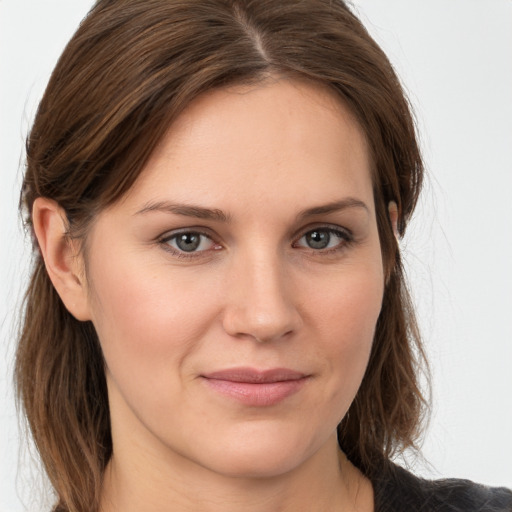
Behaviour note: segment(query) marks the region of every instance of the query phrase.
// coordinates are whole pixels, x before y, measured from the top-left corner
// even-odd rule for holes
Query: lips
[[[201,376],[208,387],[214,392],[228,398],[233,399],[245,405],[257,407],[276,405],[301,390],[310,376],[292,369],[279,368],[264,370],[259,370],[251,368],[232,368],[205,374]]]

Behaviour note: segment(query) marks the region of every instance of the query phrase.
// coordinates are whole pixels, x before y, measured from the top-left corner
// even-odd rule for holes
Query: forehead
[[[325,86],[304,80],[288,79],[272,79],[256,85],[235,86],[210,92],[199,97],[188,106],[172,125],[154,152],[129,195],[129,199],[151,196],[152,200],[166,200],[166,195],[172,195],[173,199],[184,201],[200,198],[206,201],[219,201],[243,195],[245,200],[265,202],[293,197],[298,201],[321,202],[338,199],[344,195],[364,196],[367,200],[372,194],[369,153],[365,137],[356,119],[336,94]]]

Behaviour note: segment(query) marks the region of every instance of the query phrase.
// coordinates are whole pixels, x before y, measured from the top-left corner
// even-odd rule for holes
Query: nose
[[[280,261],[277,256],[261,255],[253,255],[242,257],[232,267],[228,281],[226,304],[223,316],[223,326],[225,331],[232,336],[239,338],[247,338],[262,342],[268,342],[290,337],[293,333],[297,332],[302,324],[302,319],[297,306],[297,297],[293,293],[293,284],[289,274],[286,270],[286,264]]]

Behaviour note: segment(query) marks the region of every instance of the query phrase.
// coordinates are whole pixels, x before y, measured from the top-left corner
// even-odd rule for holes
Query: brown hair
[[[86,17],[64,51],[50,79],[27,142],[27,164],[20,203],[29,223],[33,202],[39,195],[55,200],[67,213],[70,236],[85,239],[88,225],[97,213],[123,196],[135,182],[153,150],[177,115],[196,97],[206,91],[236,83],[256,83],[270,75],[299,76],[328,85],[355,114],[368,139],[373,159],[374,194],[384,263],[388,276],[369,364],[357,396],[339,427],[339,443],[349,458],[369,476],[395,452],[415,445],[425,404],[418,383],[418,371],[424,367],[424,355],[405,285],[399,252],[387,212],[388,201],[396,201],[399,209],[399,233],[403,234],[418,197],[423,171],[412,117],[401,86],[387,58],[342,0],[99,0]],[[46,470],[59,499],[58,511],[89,512],[98,510],[102,474],[112,452],[107,393],[101,349],[92,323],[78,321],[67,311],[51,283],[40,255],[36,250],[32,277],[26,296],[24,319],[17,355],[16,374],[18,395]]]

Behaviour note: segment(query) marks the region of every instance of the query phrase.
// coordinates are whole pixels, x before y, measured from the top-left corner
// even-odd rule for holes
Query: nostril
[[[230,335],[240,339],[244,338],[253,340],[260,344],[290,337],[300,326],[300,316],[296,310],[292,307],[281,308],[270,313],[257,312],[248,305],[245,307],[239,304],[224,312],[223,325],[225,331]]]
[[[287,337],[292,334],[293,331],[291,329],[283,334],[275,337],[275,338],[262,338],[255,336],[251,336],[256,342],[261,344],[266,342],[271,341],[276,338],[284,338]]]

